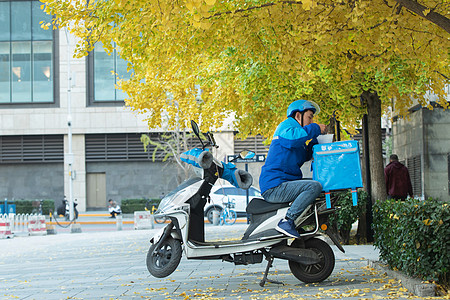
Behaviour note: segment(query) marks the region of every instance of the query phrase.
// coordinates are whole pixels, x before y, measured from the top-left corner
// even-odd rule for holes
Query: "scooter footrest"
[[[189,240],[189,242],[193,244],[195,246],[213,246],[218,247],[226,245],[233,245],[239,243],[243,243],[242,240],[238,239],[234,240],[218,241],[210,241],[200,242],[202,241]]]

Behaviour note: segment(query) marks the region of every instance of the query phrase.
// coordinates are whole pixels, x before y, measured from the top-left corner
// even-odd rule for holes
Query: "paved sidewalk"
[[[378,251],[369,245],[355,246],[345,246],[346,253],[341,253],[335,246],[336,266],[331,276],[320,284],[305,284],[297,280],[290,272],[286,261],[276,259],[268,278],[284,282],[283,286],[268,282],[264,288],[259,286],[266,263],[244,266],[236,266],[231,263],[218,261],[188,260],[183,258],[177,270],[167,278],[160,279],[152,277],[147,271],[145,261],[149,245],[149,240],[156,230],[145,230],[71,233],[46,236],[19,237],[0,240],[0,299],[283,299],[331,299],[335,298],[358,299],[411,299],[408,293],[397,280],[379,273],[368,267],[367,260],[378,260]],[[218,226],[206,225],[206,239],[228,238],[239,237],[246,228],[246,224],[236,224],[231,226]]]

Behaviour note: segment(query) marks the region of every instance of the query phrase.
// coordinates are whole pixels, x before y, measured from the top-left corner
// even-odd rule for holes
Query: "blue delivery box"
[[[327,202],[327,207],[331,207],[329,192],[335,190],[352,189],[353,204],[357,205],[357,196],[356,189],[363,186],[362,182],[359,145],[357,141],[353,140],[343,141],[332,143],[313,145],[313,180],[319,181],[322,185],[323,190],[325,194]]]

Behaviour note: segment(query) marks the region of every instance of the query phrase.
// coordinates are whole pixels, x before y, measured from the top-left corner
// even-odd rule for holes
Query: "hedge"
[[[373,212],[374,216],[373,225],[375,241],[374,245],[380,250],[380,258],[388,263],[391,268],[400,270],[411,276],[416,276],[424,280],[435,280],[445,285],[449,285],[450,265],[450,212],[449,203],[429,198],[426,202],[415,199],[404,201],[389,200],[376,202]]]
[[[151,210],[152,206],[156,206],[154,207],[157,208],[161,200],[159,199],[155,199],[142,198],[138,199],[123,199],[121,202],[121,208],[123,213],[133,213],[136,211],[141,211],[145,210],[147,204],[147,210]]]
[[[15,204],[16,208],[16,214],[29,214],[38,213],[39,208],[37,202],[35,207],[34,205],[33,207],[33,202],[37,201],[41,201],[41,199],[20,199],[18,200],[8,201],[8,204]],[[42,214],[45,215],[49,215],[50,210],[54,211],[55,209],[54,199],[42,199]],[[4,201],[0,201],[0,205],[4,205]]]

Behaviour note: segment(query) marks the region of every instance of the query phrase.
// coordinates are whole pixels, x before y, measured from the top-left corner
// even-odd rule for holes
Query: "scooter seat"
[[[287,207],[291,204],[287,203],[270,203],[261,198],[253,198],[248,205],[245,211],[249,214],[253,214],[255,215],[275,211],[281,208]]]

